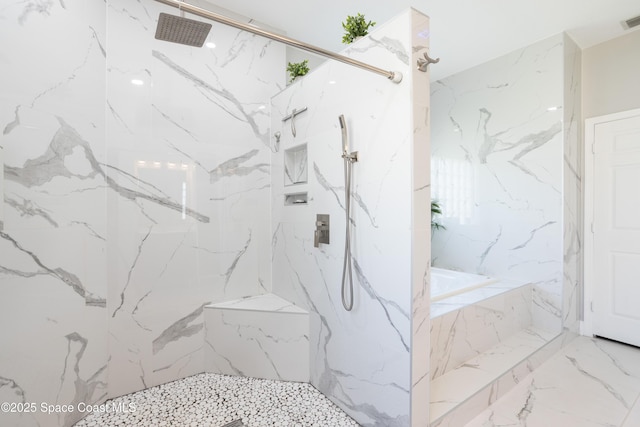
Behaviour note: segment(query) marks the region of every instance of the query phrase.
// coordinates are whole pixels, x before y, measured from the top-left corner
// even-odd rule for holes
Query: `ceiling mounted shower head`
[[[155,36],[156,39],[197,47],[202,47],[211,29],[211,24],[191,19],[164,13],[160,13]]]

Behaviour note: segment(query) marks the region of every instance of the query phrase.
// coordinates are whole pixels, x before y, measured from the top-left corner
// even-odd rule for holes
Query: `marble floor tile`
[[[606,340],[583,337],[578,337],[555,355],[502,398],[466,425],[468,427],[486,427],[509,426],[543,427],[556,426],[568,427],[615,426],[640,426],[640,410],[636,404],[640,391],[640,349]]]
[[[636,427],[640,426],[640,396],[636,401],[634,405],[624,421],[621,427]]]
[[[222,375],[208,373],[196,375],[110,400],[76,424],[76,427],[149,426],[179,426],[220,427],[239,419],[245,427],[307,427],[316,426],[337,427],[341,426],[358,427],[357,423],[348,416],[308,383],[288,382]]]

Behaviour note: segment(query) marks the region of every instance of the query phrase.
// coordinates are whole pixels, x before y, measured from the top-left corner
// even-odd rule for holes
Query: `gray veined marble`
[[[127,290],[131,282],[131,277],[139,258],[142,253],[142,249],[145,243],[151,234],[152,230],[151,226],[148,231],[145,235],[141,240],[139,244],[137,249],[137,253],[128,272],[126,282],[120,293],[120,301],[118,305],[114,311],[111,317],[115,317],[125,303],[125,301]],[[136,305],[136,309],[138,307],[139,301]]]
[[[52,226],[57,228],[59,225],[50,215],[46,210],[39,207],[35,202],[31,200],[23,199],[20,201],[5,195],[5,202],[14,209],[19,212],[21,216],[40,217],[46,221]],[[20,196],[15,196],[18,198]]]
[[[9,389],[9,393],[16,396],[20,402],[25,403],[26,401],[25,395],[25,391],[16,383],[16,381],[10,378],[2,377],[0,375],[0,389],[7,388]]]
[[[47,16],[51,13],[51,9],[55,7],[56,3],[52,0],[47,1],[35,0],[30,0],[25,3],[21,13],[18,18],[18,22],[21,24],[24,24],[31,14],[35,13]],[[65,1],[60,0],[57,4],[61,6],[64,10],[66,8],[64,2]]]
[[[19,104],[15,109],[15,116],[14,120],[8,123],[5,127],[3,131],[3,135],[7,135],[15,128],[19,126],[20,126],[20,118],[19,114],[20,106]]]
[[[259,163],[255,165],[247,166],[243,165],[259,154],[259,149],[254,149],[242,155],[225,161],[209,172],[210,182],[214,183],[222,179],[237,176],[242,177],[250,174],[254,172],[259,172],[263,174],[269,174],[270,165],[266,163]]]
[[[533,427],[543,427],[551,425],[608,426],[632,427],[637,425],[639,407],[636,401],[640,390],[640,376],[636,368],[640,359],[640,353],[631,347],[603,340],[579,337],[563,348],[548,361],[525,378],[508,394],[467,424],[470,427],[508,425],[525,425]]]
[[[396,322],[392,317],[392,311],[400,314],[406,321],[410,321],[410,316],[400,305],[393,301],[387,300],[377,295],[370,283],[364,274],[360,265],[356,259],[353,259],[354,267],[358,281],[363,290],[373,299],[378,302],[380,306],[383,310],[388,323],[397,333],[398,337],[406,351],[410,352],[410,345],[407,337],[403,336],[399,326],[395,324]]]
[[[80,368],[88,344],[88,340],[75,331],[65,336],[68,343],[68,352],[65,358],[65,364],[64,369],[60,377],[60,392],[66,383],[73,384],[74,394],[72,401],[75,408],[82,402],[83,403],[96,399],[101,400],[107,397],[107,385],[105,379],[107,365],[102,366],[92,373],[90,377],[85,379],[81,377]],[[77,411],[67,415],[65,424],[77,421],[86,415]],[[60,401],[60,393],[55,401]]]
[[[432,243],[438,266],[530,281],[534,284],[534,321],[540,328],[561,331],[563,306],[574,307],[573,300],[579,242],[579,232],[573,233],[580,208],[575,205],[578,177],[573,166],[579,144],[572,120],[577,103],[572,91],[579,77],[572,70],[575,59],[573,42],[563,35],[558,35],[444,79],[433,85],[432,97],[433,149],[433,196],[444,207],[443,223],[446,233],[435,233]],[[445,195],[445,187],[454,183],[460,188]],[[473,205],[463,205],[463,199],[474,201]],[[564,247],[564,251],[549,251],[556,247]]]
[[[411,85],[389,87],[386,82],[337,65],[314,70],[301,84],[293,84],[273,99],[272,111],[290,111],[292,105],[305,105],[312,120],[300,127],[296,140],[307,144],[311,172],[306,183],[299,186],[313,195],[301,215],[314,212],[331,214],[332,226],[342,231],[349,222],[354,234],[353,258],[356,270],[354,281],[354,310],[345,312],[340,303],[340,284],[343,242],[338,232],[337,244],[327,245],[314,249],[304,221],[293,215],[292,209],[277,202],[290,190],[279,177],[286,173],[282,151],[296,148],[295,142],[283,139],[280,152],[272,152],[272,217],[273,291],[306,309],[310,312],[311,382],[363,426],[398,426],[421,425],[417,418],[414,422],[410,413],[413,384],[420,384],[420,396],[428,400],[421,380],[428,372],[428,361],[416,363],[416,378],[411,378],[410,368],[412,345],[418,334],[428,350],[428,317],[422,323],[425,327],[411,328],[413,308],[422,315],[423,310],[411,305],[423,302],[414,293],[414,286],[423,287],[429,256],[422,251],[416,266],[422,273],[413,275],[411,270],[412,198],[420,206],[428,193],[399,183],[415,182],[418,188],[428,188],[428,177],[417,172],[415,177],[410,176],[412,170],[429,170],[422,165],[412,165],[411,152],[424,148],[425,138],[413,138],[411,117],[415,114],[424,118],[424,111],[415,112],[412,105],[393,102],[411,94]],[[416,14],[407,13],[346,49],[347,54],[370,63],[382,62],[392,69],[399,70],[410,80],[414,67],[410,66],[414,42],[405,38]],[[351,126],[350,140],[363,158],[354,168],[353,215],[344,219],[344,179],[339,149],[340,136],[335,118],[344,113]],[[361,83],[371,97],[346,113],[340,109],[341,99],[359,93]],[[422,135],[423,129],[416,124],[415,134]],[[339,91],[327,84],[330,80],[336,82]],[[274,127],[280,125],[275,117],[271,119]],[[411,281],[419,276],[418,284]]]
[[[202,316],[204,308],[209,303],[207,302],[199,307],[194,311],[190,313],[186,316],[176,321],[163,331],[158,337],[153,340],[153,353],[155,354],[162,350],[167,344],[199,333],[203,329]],[[200,320],[200,323],[191,324],[196,320]]]
[[[344,193],[344,185],[340,186],[334,186],[328,182],[317,164],[314,161],[314,173],[319,184],[327,191],[334,195],[340,207],[344,209],[343,205]],[[360,208],[364,213],[373,227],[378,229],[378,225],[376,222],[376,218],[374,217],[358,192],[354,191],[352,195],[352,199]],[[353,216],[350,221],[354,222]]]
[[[172,60],[161,52],[154,50],[152,55],[184,78],[203,90],[203,94],[213,103],[219,107],[228,114],[231,119],[244,121],[250,126],[256,136],[262,141],[265,146],[269,147],[269,136],[267,131],[261,131],[259,126],[254,117],[255,113],[247,111],[245,105],[239,100],[234,95],[230,90],[223,88],[217,88],[203,79],[193,74]]]
[[[58,267],[51,267],[44,264],[37,255],[21,246],[19,242],[6,233],[0,231],[0,238],[6,240],[16,249],[20,252],[28,256],[37,267],[39,271],[35,273],[18,272],[12,269],[2,267],[4,272],[11,273],[16,272],[18,276],[25,277],[33,277],[34,275],[45,274],[53,277],[71,288],[77,294],[83,298],[87,306],[106,307],[106,301],[105,297],[96,295],[87,290],[77,275],[62,268]]]
[[[85,140],[70,126],[62,118],[58,118],[60,127],[52,139],[46,152],[40,156],[26,161],[23,167],[6,166],[5,171],[5,178],[18,183],[26,187],[39,187],[58,177],[77,178],[81,180],[89,180],[98,177],[104,179],[107,185],[121,196],[130,200],[145,200],[164,207],[181,212],[183,211],[197,220],[203,222],[208,222],[209,218],[164,196],[158,196],[130,189],[120,185],[109,175],[105,171],[94,155],[89,143]],[[81,175],[71,172],[66,165],[66,158],[74,153],[77,146],[81,149],[90,169],[86,175]],[[110,169],[115,171],[119,169],[106,165]],[[126,174],[123,170],[119,172]]]
[[[249,248],[252,242],[252,233],[249,229],[249,234],[246,242],[243,248],[239,250],[228,268],[224,274],[225,280],[224,285],[226,289],[229,283],[231,278],[234,273],[239,262],[245,254]]]
[[[284,367],[273,346],[303,347],[309,354],[308,372],[293,372],[318,387],[365,426],[408,426],[413,383],[410,369],[412,296],[411,291],[411,197],[425,197],[426,192],[397,192],[398,185],[411,182],[410,170],[427,170],[412,163],[412,132],[423,132],[424,110],[412,130],[411,84],[397,85],[340,64],[327,64],[309,75],[303,84],[283,90],[285,48],[222,26],[216,32],[216,51],[164,44],[152,38],[158,14],[170,8],[150,0],[24,1],[4,9],[7,15],[0,36],[24,42],[39,37],[29,50],[18,42],[0,48],[12,71],[0,88],[7,101],[1,116],[5,154],[6,215],[2,235],[0,311],[35,339],[26,341],[8,331],[0,334],[7,355],[0,369],[0,392],[13,402],[34,400],[61,403],[94,403],[186,377],[201,372],[207,352],[220,354],[214,362],[238,375],[251,373],[238,357],[225,357],[224,340],[206,337],[205,322],[209,302],[273,293],[290,301],[248,325],[225,314],[223,325],[240,337],[277,377],[286,377],[297,364],[289,358]],[[309,192],[308,206],[293,208],[304,216],[309,205],[325,208],[336,218],[344,213],[341,162],[335,145],[324,151],[344,97],[326,84],[331,79],[345,84],[355,100],[365,92],[367,99],[350,107],[357,130],[353,137],[368,157],[356,173],[352,225],[360,232],[353,252],[358,266],[358,310],[347,315],[340,309],[335,277],[340,267],[336,244],[316,251],[305,225],[296,224],[281,202],[284,169],[269,145],[270,111],[290,111],[290,105],[313,105],[313,119],[298,128],[310,150],[289,175]],[[409,30],[415,12],[407,12],[349,52],[354,58],[399,69],[410,81],[413,46]],[[330,401],[322,400],[321,410],[296,413],[302,425],[356,425],[346,415],[332,411]],[[75,413],[65,416],[20,418],[13,425],[69,426],[82,415]],[[285,323],[295,329],[308,319],[309,331],[287,335],[270,316],[299,316]],[[392,258],[403,265],[391,275],[382,260]],[[58,50],[65,40],[73,40],[78,49]],[[299,392],[285,393],[300,407]],[[42,27],[59,29],[41,39]],[[416,178],[422,189],[428,184],[426,174]],[[430,256],[420,252],[420,271]],[[282,139],[282,149],[292,148],[292,140]],[[47,354],[36,361],[33,354]]]
[[[387,36],[383,36],[379,38],[372,34],[360,43],[354,44],[349,46],[346,51],[351,53],[352,52],[365,53],[372,50],[376,50],[380,52],[387,52],[394,56],[397,60],[406,65],[409,65],[409,60],[410,56],[407,49],[399,38],[395,38]]]
[[[552,225],[556,223],[556,221],[549,221],[544,224],[532,230],[531,230],[529,238],[527,240],[520,244],[510,249],[512,250],[516,250],[521,249],[527,246],[527,244],[533,240],[534,239],[537,232],[544,228]]]

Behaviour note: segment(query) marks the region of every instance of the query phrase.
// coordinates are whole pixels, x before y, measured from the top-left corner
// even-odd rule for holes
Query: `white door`
[[[593,248],[594,296],[593,301],[594,319],[593,334],[640,346],[640,114],[638,116],[600,123],[595,126],[594,150],[593,205]]]

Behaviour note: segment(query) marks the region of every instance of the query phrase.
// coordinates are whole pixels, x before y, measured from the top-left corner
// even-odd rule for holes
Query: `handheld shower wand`
[[[349,153],[348,132],[344,115],[340,115],[339,119],[342,135],[342,147],[343,151],[341,156],[344,160],[345,190],[345,221],[346,225],[345,234],[345,249],[343,267],[341,291],[342,302],[345,310],[351,311],[353,307],[353,292],[352,265],[350,245],[351,236],[350,227],[351,184],[352,168],[353,163],[358,162],[358,152]],[[348,290],[346,280],[348,276]]]
[[[346,122],[344,115],[339,115],[339,121],[340,125],[342,134],[342,147],[343,149],[342,158],[349,161],[351,164],[358,161],[358,151],[349,153],[348,133],[347,129]]]
[[[342,135],[342,142],[343,156],[347,154],[348,152],[348,136],[346,124],[346,121],[343,114],[339,116],[339,121],[341,129]]]

